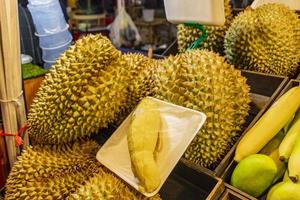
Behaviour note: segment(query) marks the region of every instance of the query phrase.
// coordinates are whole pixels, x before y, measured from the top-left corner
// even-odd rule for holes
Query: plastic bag
[[[119,47],[123,45],[126,46],[138,45],[141,40],[141,38],[137,28],[131,18],[128,14],[125,9],[125,5],[124,0],[118,0],[118,14],[113,22],[110,26],[109,29],[110,29],[110,33],[109,35],[111,40],[116,47]]]

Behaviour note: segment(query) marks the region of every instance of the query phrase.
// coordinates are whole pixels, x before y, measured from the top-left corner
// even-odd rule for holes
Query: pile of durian
[[[95,141],[81,141],[70,145],[56,145],[52,146],[38,145],[26,149],[18,159],[11,171],[6,184],[6,194],[5,199],[10,200],[28,199],[32,200],[39,199],[59,199],[63,200],[67,199],[74,200],[78,199],[87,200],[114,199],[127,200],[132,199],[141,200],[145,199],[145,197],[129,187],[122,181],[117,178],[97,161],[95,157],[99,147]],[[156,200],[160,199],[159,194],[150,199]]]
[[[211,50],[225,56],[228,62],[237,68],[266,73],[291,77],[295,76],[300,63],[300,20],[298,15],[287,7],[281,4],[266,4],[255,9],[247,8],[237,16],[233,18],[229,1],[225,0],[224,4],[225,8],[226,23],[222,26],[205,26],[208,33],[208,37],[198,48]],[[188,47],[202,34],[200,30],[183,25],[178,25],[177,40],[179,52],[185,52]]]
[[[214,168],[224,156],[236,140],[239,135],[249,109],[249,88],[246,83],[246,79],[233,66],[226,63],[225,59],[215,53],[204,50],[194,50],[161,60],[154,60],[139,54],[122,54],[112,46],[111,42],[102,35],[89,35],[79,40],[59,58],[45,79],[36,96],[28,116],[29,132],[33,146],[24,151],[14,166],[8,179],[6,195],[7,199],[141,199],[145,198],[113,175],[95,160],[95,153],[99,148],[96,143],[89,141],[85,142],[93,132],[101,134],[101,129],[109,126],[118,125],[129,114],[142,98],[151,96],[203,112],[208,116],[204,127],[195,138],[186,152],[184,157],[199,165],[209,168]],[[152,199],[160,199],[158,194]]]

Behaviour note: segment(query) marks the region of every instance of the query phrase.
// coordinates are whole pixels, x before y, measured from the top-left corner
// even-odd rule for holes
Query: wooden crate
[[[214,200],[219,198],[224,190],[224,185],[221,179],[217,178],[213,176],[206,170],[202,170],[183,161],[180,161],[176,166],[162,187],[159,193],[162,199],[173,200],[181,200],[185,199],[192,200],[200,200],[204,199],[209,200]]]
[[[223,181],[229,184],[232,173],[235,168],[237,164],[233,159],[233,155],[231,158],[230,164],[227,167],[224,172],[221,176],[222,180],[225,180]],[[300,86],[300,80],[290,80],[288,83],[280,93],[276,99],[274,100],[276,100],[286,92],[293,87],[298,86]],[[234,186],[230,186],[230,188],[235,190],[235,191],[239,193],[246,194],[244,193],[238,189],[233,187]],[[248,194],[248,198],[253,199],[258,199],[254,197],[253,197],[249,195]],[[262,196],[259,200],[264,200],[266,196]]]
[[[44,76],[38,76],[40,77],[30,78],[32,79],[27,79],[23,81],[24,83],[24,89],[26,105],[26,109],[29,110],[30,106],[32,103],[36,93],[38,90],[44,78]]]
[[[177,40],[176,40],[174,41],[173,41],[169,47],[162,53],[162,56],[176,55],[178,52],[178,47]]]
[[[278,95],[277,99],[285,93],[290,89],[293,87],[298,86],[300,86],[300,80],[298,79],[293,79],[295,80],[290,80],[288,83],[281,92],[279,96]]]
[[[222,195],[219,199],[220,200],[253,200],[256,199],[252,197],[247,194],[236,190],[236,188],[235,188],[230,185],[225,183],[224,186],[225,184],[225,189]]]

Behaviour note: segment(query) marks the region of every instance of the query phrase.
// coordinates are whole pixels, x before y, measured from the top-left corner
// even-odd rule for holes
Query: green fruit
[[[287,133],[291,126],[295,116],[295,113],[289,120],[287,124],[285,125],[283,129],[285,133]]]
[[[267,200],[299,200],[300,198],[300,184],[296,184],[292,182],[288,181],[287,182],[283,182],[279,183],[272,187],[267,196]]]
[[[290,157],[288,163],[289,176],[292,181],[295,182],[299,182],[300,180],[300,136],[298,136],[297,140],[296,138],[296,143],[295,143]]]
[[[277,167],[277,174],[273,181],[273,183],[275,183],[284,176],[285,170],[286,172],[287,167],[286,163],[282,162],[279,158],[279,153],[278,149],[277,149],[272,152],[272,153],[268,155],[271,159],[272,158],[275,163]]]
[[[241,72],[225,62],[224,58],[219,56],[215,53],[204,50],[193,50],[180,54],[176,56],[172,56],[160,62],[159,65],[160,69],[158,75],[157,92],[156,97],[163,100],[203,112],[207,115],[206,123],[194,139],[184,154],[184,158],[190,160],[196,164],[213,169],[222,159],[237,139],[240,133],[241,129],[249,110],[249,88],[244,77],[241,76]]]
[[[277,167],[274,161],[269,157],[265,155],[261,154],[255,154],[250,156],[249,156],[239,162],[237,166],[234,170],[231,179],[231,185],[255,197],[261,196],[271,185],[273,181],[277,174]]]
[[[230,2],[229,0],[224,0],[226,23],[222,26],[207,26],[206,24],[205,28],[207,31],[208,36],[206,40],[200,45],[200,48],[202,48],[214,51],[219,53],[223,55],[224,53],[224,38],[226,31],[229,27],[232,20],[232,16]],[[177,36],[178,48],[179,52],[185,52],[188,47],[201,36],[202,32],[196,28],[188,26],[183,25],[185,24],[181,24],[177,26],[178,31]]]
[[[300,58],[300,20],[295,12],[283,5],[279,4],[266,4],[254,10],[250,9],[247,9],[235,18],[232,23],[226,34],[224,44],[227,61],[239,68],[266,73],[288,76],[294,75],[297,69]]]
[[[299,109],[296,113],[294,118],[291,124],[291,126],[282,142],[279,147],[279,149],[280,159],[283,161],[288,161],[290,157],[296,142],[298,137],[300,137],[300,111]]]
[[[268,155],[272,153],[273,151],[274,153],[274,150],[278,149],[279,146],[284,138],[286,133],[285,133],[283,129],[279,131],[279,133],[275,134],[277,135],[273,137],[264,147],[259,153],[262,154]]]
[[[278,169],[277,175],[273,181],[274,183],[281,179],[285,172],[287,167],[285,163],[280,161],[279,156],[279,152],[278,148],[285,136],[285,133],[283,129],[276,134],[276,136],[272,138],[259,153],[262,154],[264,154],[272,158],[277,166],[277,171]]]

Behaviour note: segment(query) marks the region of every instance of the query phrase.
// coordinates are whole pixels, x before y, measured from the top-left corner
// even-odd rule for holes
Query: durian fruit
[[[206,28],[208,36],[207,38],[200,46],[200,48],[202,48],[210,50],[218,53],[222,55],[224,55],[224,37],[228,28],[229,28],[231,22],[233,17],[231,11],[231,9],[230,0],[224,0],[225,16],[225,20],[226,18],[225,24],[222,26],[213,26],[205,25],[205,30]],[[181,52],[185,52],[190,45],[200,37],[202,33],[199,29],[181,24],[177,26],[178,32],[177,30],[177,35],[178,51]]]
[[[124,108],[123,106],[121,111],[116,119],[115,125],[119,125],[137,105],[144,97],[151,96],[155,93],[155,75],[158,68],[156,60],[152,59],[141,54],[135,54],[129,53],[122,56],[126,64],[122,66],[125,70],[123,76],[129,79],[123,84],[127,84],[127,89],[126,102]]]
[[[296,14],[286,6],[279,4],[266,4],[254,10],[250,9],[247,9],[236,17],[232,23],[226,34],[224,43],[227,61],[239,68],[266,73],[286,76],[290,76],[294,75],[300,61],[300,20]]]
[[[46,76],[44,81],[36,95],[28,116],[29,132],[35,143],[56,144],[66,143],[75,141],[79,138],[89,135],[101,128],[107,127],[109,123],[112,123],[126,102],[126,87],[127,77],[120,76],[125,69],[122,66],[126,64],[119,51],[114,48],[108,39],[100,35],[90,35],[79,40],[60,57],[51,70]]]
[[[207,115],[207,119],[203,127],[194,139],[184,154],[184,158],[204,167],[212,169],[219,163],[236,140],[240,133],[242,124],[245,122],[245,118],[248,114],[250,100],[249,95],[249,87],[246,83],[246,79],[241,76],[241,72],[225,62],[225,59],[212,52],[205,50],[191,50],[176,56],[172,56],[165,60],[161,61],[160,66],[156,97],[163,100],[203,112]]]
[[[78,188],[87,180],[95,174],[99,172],[100,165],[95,158],[95,154],[99,147],[96,142],[90,141],[85,142],[79,142],[72,145],[51,146],[39,145],[33,147],[29,147],[23,151],[22,155],[18,157],[18,161],[14,165],[9,175],[6,185],[6,194],[5,199],[10,200],[52,199],[65,199]]]
[[[140,193],[134,189],[127,185],[114,175],[105,168],[101,168],[100,172],[96,175],[88,180],[86,183],[76,190],[76,192],[70,195],[67,199],[68,200],[111,200],[147,200],[145,199],[154,200],[159,200],[160,198],[158,194],[153,197],[147,198]]]

